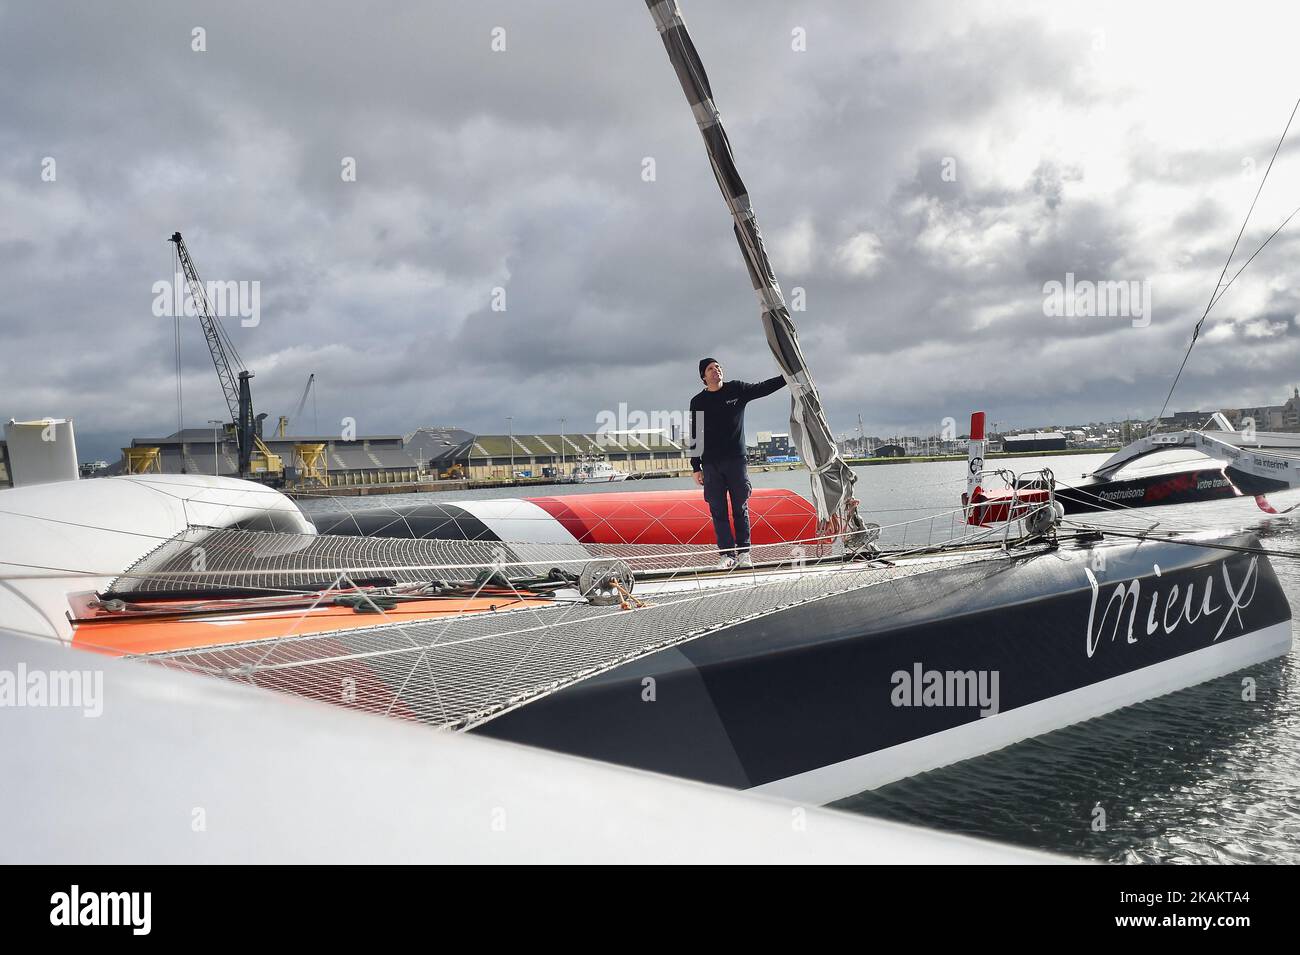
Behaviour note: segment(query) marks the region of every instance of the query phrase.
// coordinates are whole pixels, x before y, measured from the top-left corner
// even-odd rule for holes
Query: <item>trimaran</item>
[[[1291,611],[1268,557],[1251,534],[1114,536],[1091,528],[1065,529],[1052,480],[1014,475],[1000,491],[985,491],[991,477],[973,473],[966,506],[885,528],[863,523],[851,471],[839,455],[770,263],[699,56],[674,1],[647,3],[700,130],[759,300],[767,339],[793,396],[791,434],[811,472],[811,497],[763,488],[752,497],[755,569],[716,572],[708,513],[697,491],[620,492],[368,508],[311,520],[281,492],[255,483],[195,475],[144,475],[13,488],[0,494],[0,630],[31,637],[335,705],[728,786],[824,803],[1284,655],[1291,646]],[[1272,469],[1235,447],[1223,452],[1243,474]]]
[[[1159,431],[1159,422],[1167,409],[1209,314],[1251,263],[1300,212],[1297,206],[1254,250],[1229,279],[1228,271],[1300,106],[1298,99],[1291,111],[1201,316],[1195,325],[1186,350],[1161,407],[1146,428],[1147,433],[1117,451],[1095,469],[1076,481],[1052,480],[1054,497],[1066,514],[1192,503],[1244,496],[1253,497],[1259,509],[1272,514],[1280,513],[1267,499],[1268,493],[1300,488],[1300,436],[1293,433],[1258,431],[1249,418],[1238,431],[1222,412],[1215,412],[1198,428]],[[984,466],[982,434],[972,444],[969,459],[972,475]],[[1025,480],[1012,482],[1019,489],[1046,490],[1042,477],[1032,476]]]

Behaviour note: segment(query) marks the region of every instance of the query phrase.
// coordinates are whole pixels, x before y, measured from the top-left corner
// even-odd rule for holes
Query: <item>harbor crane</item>
[[[291,421],[296,423],[300,420],[308,398],[314,384],[315,374],[310,374],[300,400],[292,416],[281,416],[279,420],[278,437],[284,437]]]
[[[279,456],[272,453],[263,441],[260,432],[260,416],[254,417],[250,381],[254,374],[246,369],[231,339],[214,315],[207,293],[181,234],[176,231],[169,240],[174,244],[179,265],[187,283],[222,389],[230,414],[237,443],[239,477],[247,478],[254,474],[279,478],[283,473],[283,465]]]

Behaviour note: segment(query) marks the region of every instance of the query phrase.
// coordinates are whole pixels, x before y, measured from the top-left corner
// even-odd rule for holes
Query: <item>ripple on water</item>
[[[836,807],[870,815],[1112,862],[1300,862],[1300,761],[1295,743],[1296,661],[1292,655],[989,754],[840,801]],[[1256,680],[1256,700],[1244,702],[1242,679],[1248,675]]]

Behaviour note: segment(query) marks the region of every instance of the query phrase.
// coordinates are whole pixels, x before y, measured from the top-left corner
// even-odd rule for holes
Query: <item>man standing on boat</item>
[[[717,568],[725,570],[735,567],[748,568],[753,566],[750,554],[750,525],[748,503],[751,487],[747,471],[743,409],[748,402],[774,393],[787,383],[781,374],[761,382],[725,381],[722,366],[714,358],[702,358],[699,363],[699,374],[706,387],[690,401],[690,451],[695,482],[702,486],[710,510],[721,558]]]

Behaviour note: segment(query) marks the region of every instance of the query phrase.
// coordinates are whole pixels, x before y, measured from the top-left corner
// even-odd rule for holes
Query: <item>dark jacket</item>
[[[717,392],[702,390],[691,399],[689,428],[693,470],[700,471],[703,461],[719,461],[745,457],[744,409],[747,402],[772,394],[786,384],[784,377],[780,375],[761,382],[751,383],[735,380],[725,381]]]

